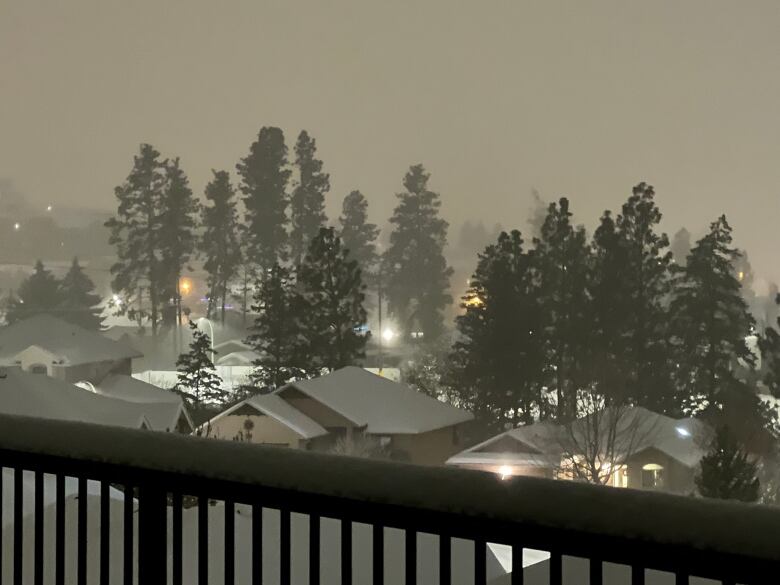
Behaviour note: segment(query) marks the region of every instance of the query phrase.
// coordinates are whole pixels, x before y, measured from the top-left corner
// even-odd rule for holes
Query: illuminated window
[[[642,487],[648,489],[659,488],[663,487],[664,474],[664,470],[663,466],[656,464],[647,464],[642,467]]]

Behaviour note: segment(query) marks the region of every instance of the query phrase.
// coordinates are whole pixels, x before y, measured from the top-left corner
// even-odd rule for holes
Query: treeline
[[[316,267],[307,258],[316,247],[330,247],[317,255],[322,261],[340,255],[357,266],[360,285],[381,286],[390,312],[406,332],[419,331],[432,340],[444,331],[443,310],[452,301],[447,292],[451,271],[443,256],[448,224],[439,217],[440,196],[428,188],[429,177],[422,165],[412,166],[406,175],[391,222],[390,246],[381,256],[377,250],[378,227],[367,220],[367,201],[358,189],[344,197],[341,214],[331,232],[320,231],[329,227],[324,205],[330,189],[330,178],[317,154],[316,141],[304,130],[297,136],[291,161],[281,128],[263,127],[247,153],[236,165],[237,185],[232,184],[228,170],[213,171],[213,178],[205,190],[205,204],[194,195],[178,159],[166,160],[151,145],[143,144],[124,183],[116,188],[117,214],[105,224],[111,229],[110,243],[116,248],[117,262],[112,266],[113,288],[121,296],[119,308],[141,322],[149,322],[155,335],[163,322],[181,322],[182,296],[178,288],[184,269],[195,259],[201,260],[208,275],[209,315],[224,315],[232,295],[237,298],[245,316],[252,306],[261,318],[265,310],[263,285],[270,281],[295,280],[294,290],[314,281],[313,270],[326,271],[324,264]]]
[[[674,416],[695,415],[705,411],[733,413],[739,424],[773,423],[769,412],[757,397],[762,380],[755,370],[756,357],[747,342],[756,332],[755,322],[742,295],[741,253],[732,246],[732,231],[724,215],[714,220],[708,232],[691,247],[685,259],[675,263],[667,236],[657,228],[661,218],[651,185],[638,184],[617,215],[606,210],[591,238],[573,222],[568,200],[563,198],[548,207],[537,236],[525,241],[520,231],[504,232],[481,253],[467,293],[462,300],[463,314],[457,318],[455,343],[437,354],[421,357],[408,373],[416,386],[473,410],[486,429],[500,430],[542,419],[565,422],[581,415],[582,393],[599,396],[598,405],[631,404]],[[771,329],[758,336],[763,354],[766,386],[777,393],[780,337]]]

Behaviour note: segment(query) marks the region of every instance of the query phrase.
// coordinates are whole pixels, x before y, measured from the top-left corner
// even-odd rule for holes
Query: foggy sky
[[[546,198],[569,195],[578,220],[591,227],[604,208],[616,208],[639,180],[655,184],[667,231],[684,225],[698,235],[716,215],[726,212],[759,275],[780,280],[776,253],[780,220],[780,2],[773,0],[550,1],[355,1],[71,0],[0,0],[0,173],[40,205],[64,203],[112,208],[114,186],[124,180],[139,142],[151,142],[166,156],[179,156],[199,195],[213,168],[233,170],[262,125],[281,125],[291,147],[299,129],[306,128],[315,138],[331,178],[330,213],[334,217],[345,193],[359,187],[370,199],[372,220],[384,225],[409,164],[422,161],[432,174],[431,186],[442,193],[444,214],[455,223],[470,217],[525,229],[532,187]]]

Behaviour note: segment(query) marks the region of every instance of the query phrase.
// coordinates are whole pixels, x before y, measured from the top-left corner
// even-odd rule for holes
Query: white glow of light
[[[46,209],[48,213],[52,211],[52,205],[48,205]]]
[[[502,480],[505,480],[512,476],[513,472],[512,468],[508,465],[504,465],[499,468],[498,472]]]
[[[14,229],[17,230],[19,230],[21,226],[20,223],[16,222],[14,225]]]
[[[381,335],[383,340],[388,342],[393,340],[396,334],[393,330],[389,328],[385,328],[382,332]]]
[[[681,427],[676,427],[676,432],[682,437],[690,437],[691,435],[690,431],[689,431],[683,427],[679,426]]]
[[[117,294],[113,295],[113,301],[116,305],[120,305],[122,304],[122,300],[121,299]]]

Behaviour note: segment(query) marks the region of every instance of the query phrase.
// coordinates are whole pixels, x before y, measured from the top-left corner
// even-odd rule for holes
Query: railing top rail
[[[493,474],[450,468],[439,468],[366,460],[233,442],[61,421],[0,415],[0,465],[8,465],[3,455],[42,456],[77,463],[118,466],[141,475],[154,473],[287,491],[298,494],[339,498],[361,503],[394,506],[476,520],[582,533],[652,544],[742,556],[772,563],[780,561],[780,510],[764,506],[706,500],[650,492],[585,485],[572,482],[516,477],[503,481]]]

